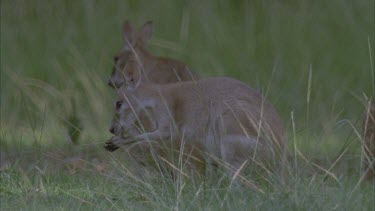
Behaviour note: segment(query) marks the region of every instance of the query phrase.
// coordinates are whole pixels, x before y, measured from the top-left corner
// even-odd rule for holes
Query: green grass
[[[218,178],[208,181],[198,177],[191,179],[180,175],[176,182],[169,176],[156,171],[148,170],[148,174],[142,176],[136,175],[127,164],[122,153],[107,154],[97,148],[91,148],[91,153],[82,147],[74,152],[62,152],[55,149],[41,150],[39,155],[24,153],[18,158],[18,162],[0,173],[0,194],[3,210],[25,209],[32,210],[61,209],[65,210],[78,209],[90,210],[94,208],[102,210],[107,209],[134,209],[138,210],[151,209],[163,210],[168,209],[196,210],[213,209],[227,209],[246,210],[252,209],[271,210],[326,210],[330,209],[349,210],[372,210],[374,201],[374,186],[369,183],[358,184],[358,171],[350,175],[340,176],[336,179],[332,178],[310,164],[299,160],[298,169],[291,170],[287,180],[282,181],[277,175],[268,176],[268,181],[253,177],[261,191],[241,185],[231,185],[227,179]],[[83,162],[79,167],[74,168],[75,163],[73,159],[61,161],[59,157],[72,155],[79,153]],[[106,165],[105,171],[97,171],[100,165]]]
[[[1,64],[1,110],[0,149],[1,157],[0,198],[2,210],[27,209],[122,209],[215,209],[243,209],[324,210],[328,209],[349,210],[370,210],[374,204],[374,184],[370,182],[361,183],[361,126],[365,96],[374,96],[374,46],[375,38],[374,1],[325,0],[311,1],[195,1],[41,1],[3,0],[1,4],[0,60]],[[110,123],[114,93],[106,84],[111,71],[113,56],[122,46],[121,25],[124,19],[131,19],[138,27],[149,19],[154,21],[155,33],[150,45],[151,51],[157,55],[172,57],[186,62],[203,76],[225,75],[239,79],[254,87],[262,90],[275,105],[283,117],[289,133],[290,152],[288,181],[283,183],[278,175],[271,175],[271,183],[252,177],[265,193],[241,186],[230,186],[227,180],[202,183],[201,179],[185,179],[179,184],[157,171],[139,180],[132,177],[124,155],[120,153],[108,154],[101,147],[110,134],[107,130]],[[68,136],[67,121],[82,129],[78,147],[72,145]],[[84,160],[85,166],[73,170],[69,159],[78,157]],[[103,161],[108,168],[100,173],[95,169]]]

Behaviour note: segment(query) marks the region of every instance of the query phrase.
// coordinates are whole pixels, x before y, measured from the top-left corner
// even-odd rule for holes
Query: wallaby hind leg
[[[242,168],[246,166],[248,162],[252,162],[254,158],[254,160],[259,160],[263,153],[261,149],[261,146],[259,142],[256,137],[247,137],[243,135],[227,135],[221,139],[221,157],[228,166],[227,167],[228,176],[232,179],[243,170]]]

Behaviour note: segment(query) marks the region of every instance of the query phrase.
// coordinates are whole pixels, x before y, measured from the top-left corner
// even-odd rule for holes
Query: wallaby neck
[[[141,60],[142,64],[145,68],[149,70],[153,69],[153,68],[158,62],[158,57],[152,54],[147,48],[148,47],[142,46],[137,46],[136,51]]]

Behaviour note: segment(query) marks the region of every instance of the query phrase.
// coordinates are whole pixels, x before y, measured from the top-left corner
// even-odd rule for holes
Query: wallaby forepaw
[[[112,152],[118,149],[120,147],[112,142],[110,141],[112,140],[108,140],[105,144],[104,148],[108,151]]]

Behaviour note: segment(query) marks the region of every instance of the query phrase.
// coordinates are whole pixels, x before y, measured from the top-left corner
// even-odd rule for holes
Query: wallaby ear
[[[146,45],[151,38],[152,38],[153,30],[153,22],[151,21],[149,21],[145,23],[141,28],[138,34],[138,40],[139,38],[141,42]]]
[[[123,37],[125,44],[125,45],[134,44],[136,33],[133,26],[130,22],[131,21],[125,20],[123,24]]]

